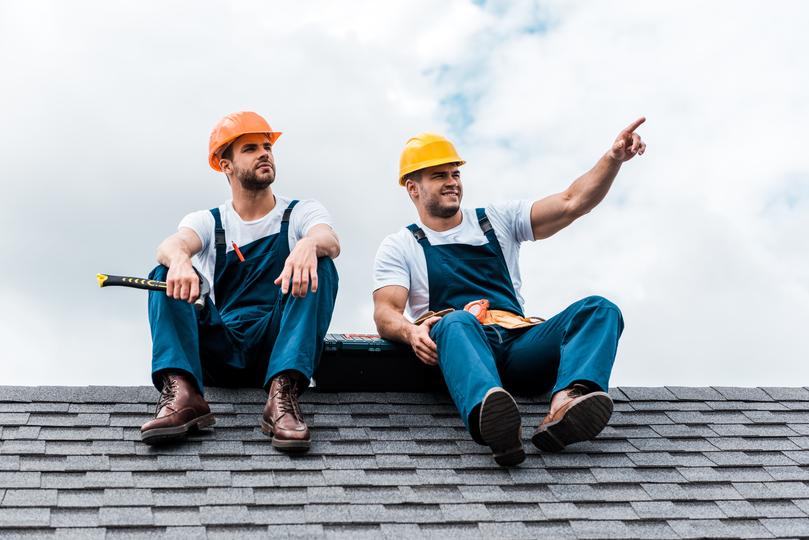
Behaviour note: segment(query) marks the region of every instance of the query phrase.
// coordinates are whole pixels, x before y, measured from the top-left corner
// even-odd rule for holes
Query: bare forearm
[[[646,120],[643,116],[621,131],[608,152],[604,154],[592,168],[577,179],[564,191],[535,201],[531,208],[530,220],[535,240],[547,238],[564,228],[580,217],[588,213],[604,199],[609,191],[622,163],[644,153],[646,146],[638,134],[633,131]]]
[[[375,310],[374,319],[380,336],[390,340],[408,344],[419,359],[427,365],[435,366],[438,362],[438,355],[437,346],[430,336],[431,327],[442,319],[438,317],[430,317],[417,326],[408,321],[403,315],[407,300],[408,289],[400,286],[388,286],[375,290],[374,295]]]
[[[404,343],[410,343],[410,333],[415,326],[400,313],[392,309],[378,309],[375,313],[374,317],[378,332],[381,337],[389,340]]]
[[[569,190],[572,205],[575,209],[575,214],[582,215],[588,213],[605,198],[622,164],[606,154],[597,161],[593,168],[574,181]]]
[[[333,259],[340,255],[340,245],[339,240],[335,232],[330,228],[321,228],[320,227],[311,230],[305,237],[313,241],[315,248],[317,257],[323,257],[327,256]]]
[[[157,253],[157,262],[165,266],[170,267],[175,264],[189,260],[193,254],[191,249],[185,241],[175,236],[171,236],[165,240],[158,246]]]

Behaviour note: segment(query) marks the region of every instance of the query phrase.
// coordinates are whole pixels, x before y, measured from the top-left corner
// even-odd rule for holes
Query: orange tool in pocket
[[[467,303],[464,307],[464,311],[469,312],[475,316],[477,320],[483,324],[487,320],[487,316],[490,303],[487,299],[482,299],[474,301]]]

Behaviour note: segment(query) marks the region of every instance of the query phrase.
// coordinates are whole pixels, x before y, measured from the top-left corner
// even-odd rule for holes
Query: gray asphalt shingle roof
[[[265,395],[261,390],[210,389],[207,394],[218,424],[181,445],[155,448],[140,444],[138,427],[150,417],[157,394],[151,387],[0,387],[0,536],[152,537],[164,534],[182,538],[271,536],[338,537],[491,537],[532,538],[544,536],[587,538],[809,537],[809,388],[623,388],[612,390],[617,410],[598,440],[577,445],[560,454],[541,454],[527,441],[528,459],[516,469],[496,467],[487,450],[470,439],[448,397],[440,394],[306,392],[301,405],[313,431],[312,451],[299,457],[277,453],[257,426]],[[544,399],[519,398],[527,437],[547,410]]]

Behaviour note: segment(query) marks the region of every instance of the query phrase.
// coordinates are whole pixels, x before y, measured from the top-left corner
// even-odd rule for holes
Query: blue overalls
[[[490,388],[499,386],[514,391],[538,394],[550,390],[554,393],[578,381],[584,381],[606,391],[620,336],[624,326],[620,310],[610,301],[598,296],[588,297],[573,304],[559,314],[536,326],[511,330],[495,325],[481,325],[473,315],[462,310],[468,302],[484,298],[489,300],[491,308],[523,315],[499,242],[483,208],[477,208],[478,223],[489,242],[480,246],[460,244],[431,245],[423,231],[413,223],[408,228],[424,250],[428,273],[430,310],[437,311],[451,307],[457,310],[445,316],[431,328],[430,335],[437,345],[440,366],[452,398],[466,425],[470,429],[470,415]]]
[[[196,381],[200,392],[204,392],[204,385],[268,387],[272,378],[281,371],[294,370],[309,379],[317,366],[334,307],[338,284],[336,268],[329,257],[318,258],[318,290],[300,298],[284,295],[274,281],[280,274],[290,253],[288,239],[289,217],[297,201],[292,201],[284,212],[279,232],[239,247],[245,259],[242,263],[234,252],[226,253],[226,240],[219,209],[211,209],[215,222],[215,243],[216,257],[214,285],[216,304],[208,297],[205,308],[199,312],[189,303],[171,298],[162,292],[149,292],[149,318],[153,343],[152,376],[154,385],[160,390],[160,370],[181,370],[191,374]],[[149,274],[150,279],[165,280],[168,268],[160,264]]]

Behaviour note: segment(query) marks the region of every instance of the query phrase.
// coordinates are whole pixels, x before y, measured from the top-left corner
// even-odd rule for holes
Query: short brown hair
[[[232,160],[233,158],[233,154],[232,143],[229,143],[221,152],[219,158],[222,159]]]
[[[423,169],[418,169],[420,170],[413,171],[403,176],[403,181],[405,182],[409,180],[416,182],[420,180],[421,180],[422,174]]]

